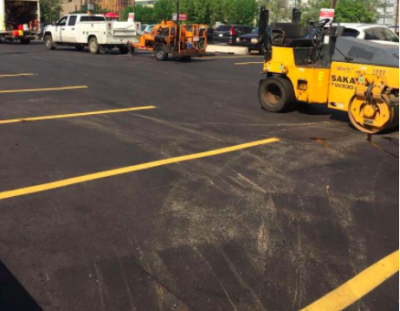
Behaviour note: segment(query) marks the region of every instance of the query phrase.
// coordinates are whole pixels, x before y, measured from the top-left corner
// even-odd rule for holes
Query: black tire
[[[119,48],[120,54],[124,54],[125,55],[129,53],[129,48],[126,46],[120,46]]]
[[[20,41],[21,44],[25,45],[30,44],[30,41],[32,41],[28,38],[21,38]]]
[[[85,46],[83,45],[85,44],[79,44],[75,46],[76,50],[79,51],[83,51]]]
[[[267,111],[272,112],[283,112],[291,109],[294,107],[296,100],[294,90],[292,85],[290,81],[282,77],[269,77],[265,79],[260,81],[258,92],[259,101],[262,108]]]
[[[92,39],[91,37],[88,43],[90,53],[94,54],[98,54],[100,50],[100,46],[99,45],[96,37],[92,37]]]
[[[102,55],[106,54],[106,47],[104,45],[100,45],[99,48],[99,54],[103,54]]]
[[[54,50],[56,47],[56,46],[53,41],[51,35],[45,35],[44,37],[44,41],[46,48],[46,49],[50,50]]]
[[[183,56],[179,59],[183,62],[190,62],[192,60],[191,56]]]
[[[158,46],[158,48],[157,46],[154,52],[155,56],[155,57],[157,61],[163,61],[167,60],[168,56],[168,54],[162,46]]]

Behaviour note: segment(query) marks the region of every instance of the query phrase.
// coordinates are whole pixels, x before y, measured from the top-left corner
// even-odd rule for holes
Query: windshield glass
[[[259,32],[259,28],[258,27],[254,29],[253,28],[252,33],[258,33]]]
[[[232,26],[220,26],[215,30],[218,31],[230,31],[231,27]]]

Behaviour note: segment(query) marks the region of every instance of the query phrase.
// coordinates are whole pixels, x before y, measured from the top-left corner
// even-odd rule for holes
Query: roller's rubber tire
[[[258,92],[259,103],[264,110],[271,112],[282,112],[290,110],[295,106],[296,99],[293,87],[290,81],[282,77],[277,77],[268,77],[265,79],[260,81]]]
[[[52,37],[51,35],[45,35],[44,40],[45,45],[46,49],[51,50],[55,50],[56,46],[53,42]]]
[[[154,52],[155,57],[157,61],[166,61],[168,57],[168,54],[162,46],[157,46]]]

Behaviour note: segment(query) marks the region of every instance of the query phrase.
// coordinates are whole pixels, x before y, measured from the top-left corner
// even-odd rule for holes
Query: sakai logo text
[[[353,90],[355,85],[357,81],[357,78],[354,78],[346,76],[342,76],[332,75],[331,78],[331,86],[333,87],[347,89]]]

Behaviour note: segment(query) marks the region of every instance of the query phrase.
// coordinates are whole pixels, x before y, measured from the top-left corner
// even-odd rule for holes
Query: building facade
[[[399,17],[398,13],[399,7],[399,1],[397,0],[380,0],[380,3],[378,9],[379,14],[379,18],[378,23],[384,25],[386,25],[392,28],[397,31],[398,31]],[[397,25],[397,30],[396,28]]]

